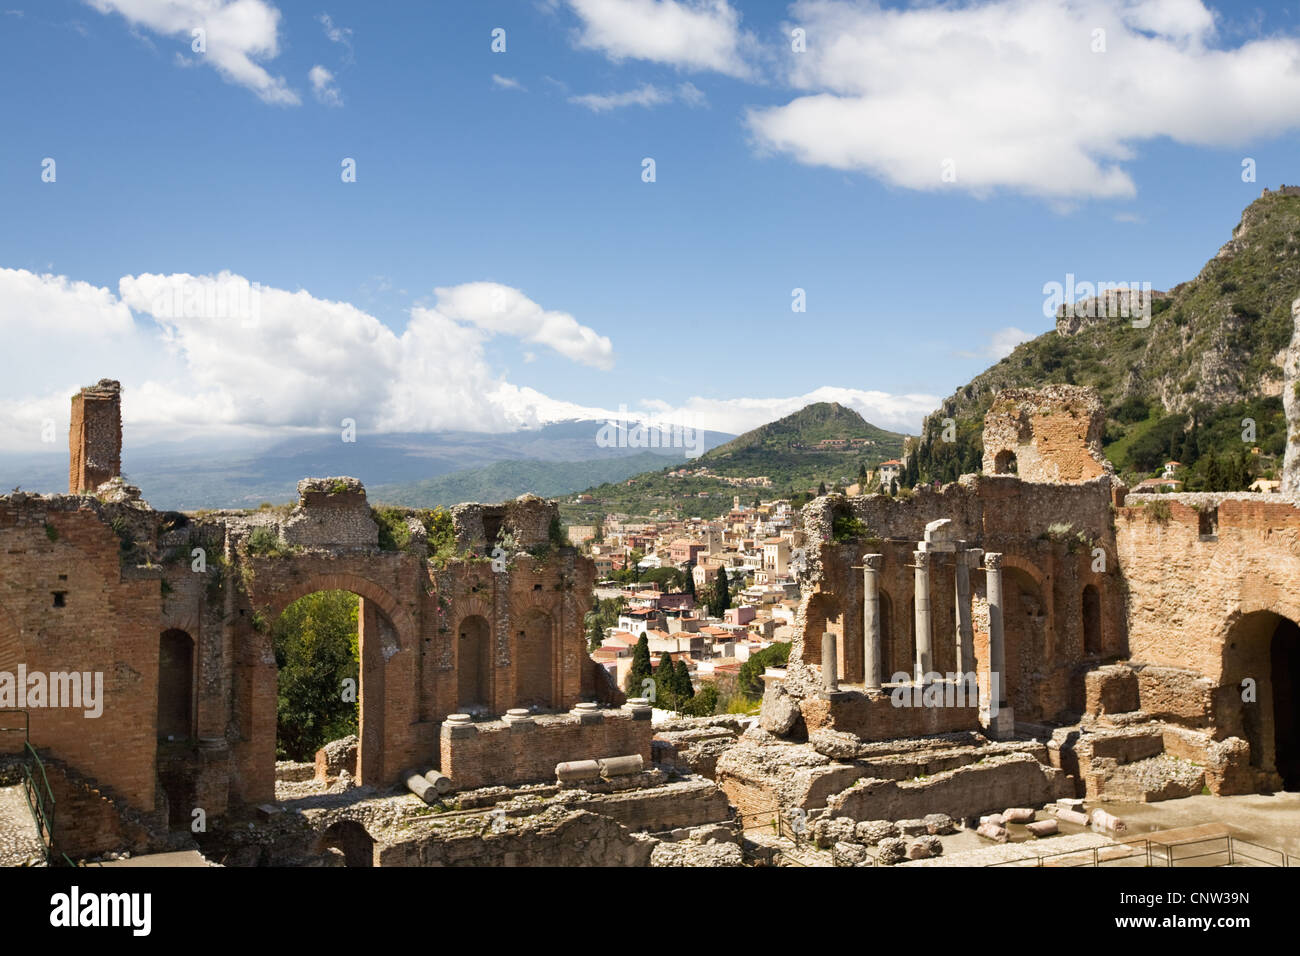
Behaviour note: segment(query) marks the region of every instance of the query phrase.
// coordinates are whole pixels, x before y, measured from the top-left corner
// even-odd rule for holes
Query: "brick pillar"
[[[956,576],[955,588],[956,592],[958,642],[957,647],[957,671],[961,674],[973,673],[977,670],[974,655],[970,581],[970,564],[971,552],[961,548],[955,554]]]
[[[122,434],[121,427],[120,382],[102,378],[96,385],[86,387],[72,397],[69,436],[70,465],[69,476],[69,494],[92,493],[102,483],[120,475]]]

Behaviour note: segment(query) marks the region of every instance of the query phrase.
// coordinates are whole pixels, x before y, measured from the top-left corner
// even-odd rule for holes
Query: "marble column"
[[[971,553],[963,548],[955,551],[956,610],[958,638],[957,651],[957,668],[960,675],[976,672],[974,652],[970,580],[970,561]]]
[[[1003,710],[1006,705],[1006,639],[1002,627],[1002,554],[990,550],[984,557],[984,586],[988,599],[988,647],[989,691],[994,692],[997,698],[991,698],[991,704],[996,704],[996,710]],[[995,709],[989,707],[989,717],[995,717]]]
[[[914,613],[916,637],[915,678],[916,682],[923,682],[926,674],[932,670],[931,618],[930,612],[929,571],[931,556],[927,551],[913,551],[914,561]]]
[[[883,554],[867,554],[863,556],[864,588],[864,687],[868,690],[880,690],[882,685],[882,648],[879,592],[879,579],[883,563]]]
[[[825,631],[822,636],[822,668],[823,688],[826,693],[835,693],[838,689],[838,655],[836,633],[829,631]]]

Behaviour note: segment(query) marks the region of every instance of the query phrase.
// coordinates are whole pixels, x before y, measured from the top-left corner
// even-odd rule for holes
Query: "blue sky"
[[[200,430],[268,431],[333,427],[349,413],[373,429],[498,428],[626,405],[737,432],[822,397],[846,400],[882,426],[916,429],[923,414],[1021,338],[1047,331],[1043,285],[1066,277],[1170,286],[1196,274],[1263,186],[1300,181],[1300,30],[1286,6],[1216,7],[1191,0],[885,5],[828,0],[798,4],[647,0],[307,4],[268,0],[3,0],[0,18],[0,320],[11,348],[0,386],[0,439],[12,448],[35,446],[43,421],[65,422],[68,391],[106,375],[124,380],[128,421],[153,437]],[[257,327],[157,313],[158,290],[227,272],[263,287]],[[207,49],[195,54],[190,23],[203,24]],[[807,312],[791,312],[793,289],[806,290]],[[343,159],[356,159],[356,182],[341,182]],[[655,159],[655,182],[642,181],[643,158]],[[492,52],[493,29],[505,29],[505,52]],[[43,159],[55,159],[55,182],[42,182]],[[792,50],[792,29],[805,29],[805,50]],[[1242,181],[1245,157],[1255,160],[1255,182]]]

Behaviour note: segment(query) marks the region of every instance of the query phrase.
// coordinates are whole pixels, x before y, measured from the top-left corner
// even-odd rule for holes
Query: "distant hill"
[[[1196,490],[1225,459],[1241,459],[1253,443],[1261,448],[1251,467],[1263,475],[1285,448],[1286,432],[1282,406],[1282,355],[1292,336],[1291,301],[1300,294],[1300,195],[1268,193],[1246,208],[1230,239],[1195,277],[1166,292],[1153,292],[1149,326],[1135,328],[1132,319],[1098,310],[1099,316],[1077,317],[1077,310],[1058,309],[1057,329],[1025,343],[949,397],[926,421],[918,457],[922,476],[951,480],[963,471],[979,470],[982,419],[998,389],[1058,383],[1097,386],[1109,414],[1103,442],[1108,457],[1130,478],[1148,475],[1170,458],[1188,466],[1188,490]],[[955,419],[958,441],[949,444],[939,440],[945,418]],[[1255,422],[1255,442],[1243,442],[1243,418]]]
[[[498,462],[482,468],[466,469],[418,482],[368,487],[368,496],[372,502],[419,508],[428,508],[470,501],[492,502],[503,501],[527,493],[548,497],[568,495],[595,482],[617,482],[662,465],[665,459],[662,454],[644,452],[620,458],[565,462],[518,460]]]
[[[608,511],[647,516],[656,510],[691,517],[716,517],[729,509],[736,494],[747,504],[755,497],[791,496],[817,488],[818,484],[853,483],[861,467],[869,468],[902,454],[905,436],[870,425],[858,412],[837,403],[815,403],[783,418],[751,430],[689,462],[634,476],[630,479],[588,488],[584,492],[596,500],[591,503],[564,502],[561,510],[572,523],[588,521]],[[724,479],[769,477],[773,487],[735,486]],[[856,440],[860,443],[836,447],[818,446],[825,440]],[[670,473],[683,469],[693,471],[704,468],[711,474],[679,476]]]
[[[372,434],[359,430],[356,442],[342,442],[338,433],[304,435],[285,440],[219,444],[195,439],[144,446],[132,445],[129,424],[124,432],[123,467],[126,478],[141,488],[146,499],[159,509],[250,508],[264,501],[279,503],[296,499],[296,483],[303,477],[345,475],[359,478],[368,489],[399,488],[445,476],[450,479],[442,494],[455,487],[462,500],[499,501],[502,487],[545,493],[526,486],[527,470],[521,465],[514,468],[518,480],[508,481],[509,462],[557,463],[563,467],[549,473],[534,467],[531,474],[555,495],[631,473],[623,466],[605,469],[608,463],[635,458],[634,471],[641,471],[657,463],[686,461],[686,451],[680,447],[632,448],[597,441],[603,421],[574,420],[503,433],[457,432]],[[0,485],[6,492],[16,486],[32,492],[66,492],[68,468],[66,444],[41,455],[0,455]],[[708,449],[734,436],[717,432],[701,432],[702,447]],[[487,484],[475,486],[471,476],[449,477],[470,470]],[[582,463],[591,465],[590,474],[583,474]]]

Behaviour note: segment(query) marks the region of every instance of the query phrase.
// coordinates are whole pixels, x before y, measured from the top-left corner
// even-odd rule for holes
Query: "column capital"
[[[1003,554],[998,552],[985,552],[983,557],[984,567],[988,570],[1001,570],[1003,563]]]
[[[882,569],[883,563],[883,554],[877,553],[869,553],[862,556],[864,570],[878,571]]]
[[[912,553],[917,569],[924,571],[928,571],[930,563],[931,556],[930,552],[917,550]]]

